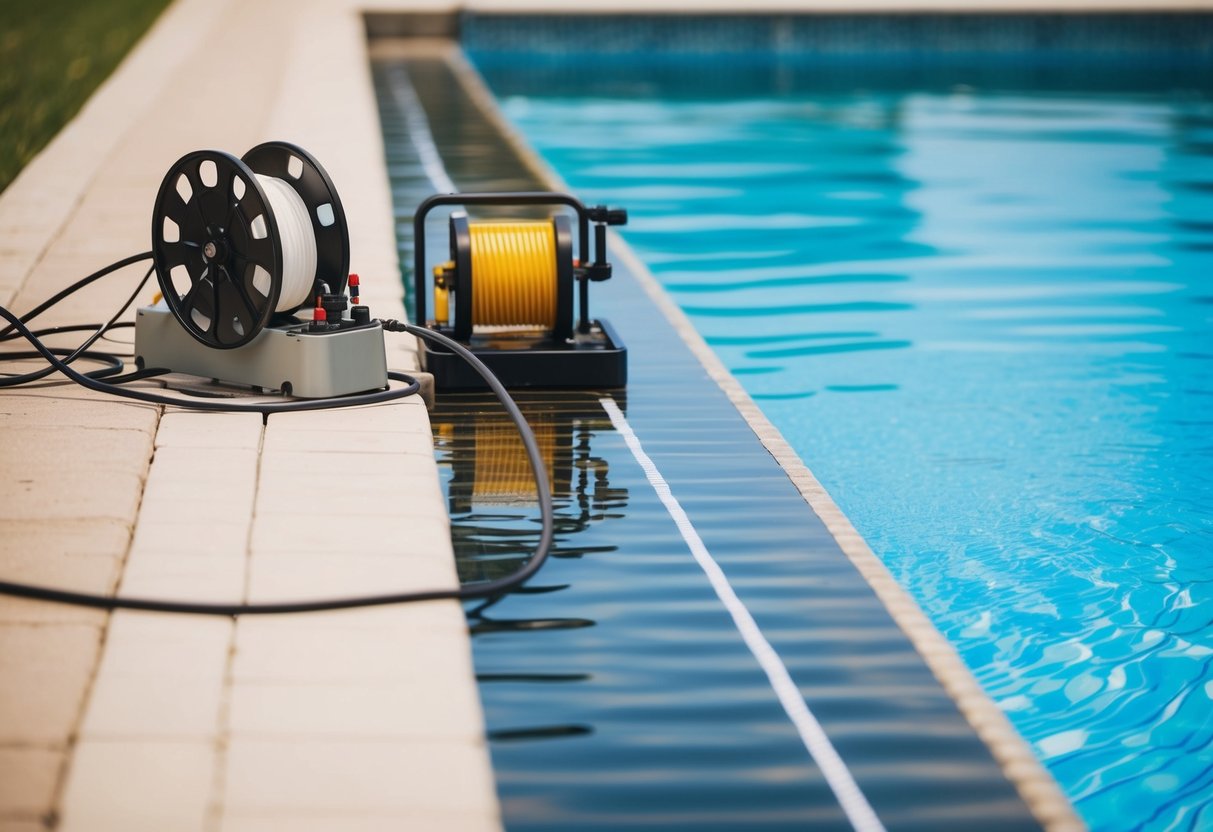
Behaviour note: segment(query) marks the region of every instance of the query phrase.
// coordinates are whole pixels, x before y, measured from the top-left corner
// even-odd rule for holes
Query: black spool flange
[[[449,222],[452,260],[455,264],[455,281],[454,285],[455,315],[454,336],[458,341],[466,342],[470,340],[473,330],[473,318],[472,249],[469,220],[466,213],[458,212],[451,215]]]
[[[220,151],[201,150],[186,154],[169,169],[158,191],[152,216],[152,254],[161,292],[172,313],[191,336],[210,347],[225,349],[242,346],[252,340],[268,323],[276,307],[282,283],[282,251],[274,213],[252,170],[238,158]]]
[[[317,272],[314,280],[327,284],[329,293],[341,293],[345,291],[349,273],[350,247],[346,217],[335,187],[327,172],[311,154],[296,145],[281,141],[272,141],[258,145],[243,155],[242,161],[257,174],[274,177],[287,183],[299,194],[307,209],[316,243],[317,255]],[[291,312],[309,304],[305,302],[283,312]]]

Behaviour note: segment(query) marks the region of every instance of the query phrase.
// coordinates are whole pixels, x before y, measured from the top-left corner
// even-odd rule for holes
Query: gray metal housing
[[[266,327],[247,345],[230,349],[217,349],[206,346],[187,333],[162,301],[155,306],[139,308],[136,320],[135,354],[138,365],[147,368],[163,368],[230,383],[282,391],[301,398],[333,397],[385,388],[388,384],[383,332],[377,322],[365,327],[317,333],[307,331],[307,324],[285,327]]]

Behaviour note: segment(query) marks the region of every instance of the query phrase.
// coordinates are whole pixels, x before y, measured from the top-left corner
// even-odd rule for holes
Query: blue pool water
[[[1213,197],[1213,88],[1205,71],[1123,74],[952,67],[918,75],[850,64],[841,72],[615,62],[603,73],[548,66],[525,69],[481,55],[480,67],[508,117],[580,196],[629,206],[633,220],[623,234],[966,662],[1057,778],[1094,830],[1213,828]]]

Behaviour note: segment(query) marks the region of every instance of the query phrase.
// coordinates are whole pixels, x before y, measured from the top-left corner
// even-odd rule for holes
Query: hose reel
[[[316,158],[291,143],[276,141],[258,145],[239,158],[219,150],[198,150],[183,156],[165,173],[152,212],[152,255],[163,301],[139,310],[136,322],[136,361],[142,367],[156,367],[307,397],[333,396],[387,387],[382,328],[358,305],[345,317],[350,249],[345,213],[332,180]],[[302,321],[293,314],[313,304],[327,313],[327,320]]]
[[[269,142],[256,146],[240,158],[221,151],[201,150],[186,154],[169,169],[157,194],[152,221],[154,264],[162,293],[171,311],[188,333],[211,348],[228,349],[250,343],[276,313],[290,313],[309,304],[317,281],[328,283],[331,292],[344,291],[349,265],[349,239],[344,210],[331,180],[319,163],[302,148],[283,142]]]
[[[467,345],[509,387],[623,387],[626,383],[626,350],[608,323],[588,317],[588,283],[609,278],[613,267],[606,259],[606,227],[626,223],[626,212],[601,206],[589,208],[565,193],[440,194],[423,201],[414,216],[416,322],[438,330]],[[449,216],[450,259],[432,269],[434,318],[427,317],[427,264],[425,249],[425,222],[430,210],[443,205],[465,207],[476,205],[507,206],[558,205],[573,209],[578,221],[576,252],[572,224],[566,212],[541,220],[474,220],[461,210]],[[424,356],[439,389],[477,388],[481,385],[451,354],[426,346]],[[590,223],[595,230],[594,260],[589,257]],[[574,318],[575,297],[580,310]]]

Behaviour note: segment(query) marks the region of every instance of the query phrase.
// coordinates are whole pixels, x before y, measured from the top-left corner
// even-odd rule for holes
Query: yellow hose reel
[[[434,195],[421,203],[414,217],[416,322],[445,333],[469,347],[508,387],[615,388],[626,386],[626,351],[615,332],[603,321],[588,317],[588,282],[609,279],[613,267],[606,261],[606,227],[626,223],[626,212],[602,206],[587,208],[569,194],[541,193],[465,194]],[[450,259],[428,271],[425,248],[425,222],[430,210],[440,206],[562,206],[572,209],[578,220],[576,258],[572,223],[567,211],[541,220],[473,220],[462,210],[449,215]],[[446,390],[483,388],[481,378],[452,353],[427,344],[423,346],[426,368],[434,374],[437,388]],[[594,258],[589,257],[590,223],[594,226]],[[434,316],[427,314],[431,280]],[[579,301],[579,315],[574,316],[574,295]]]

